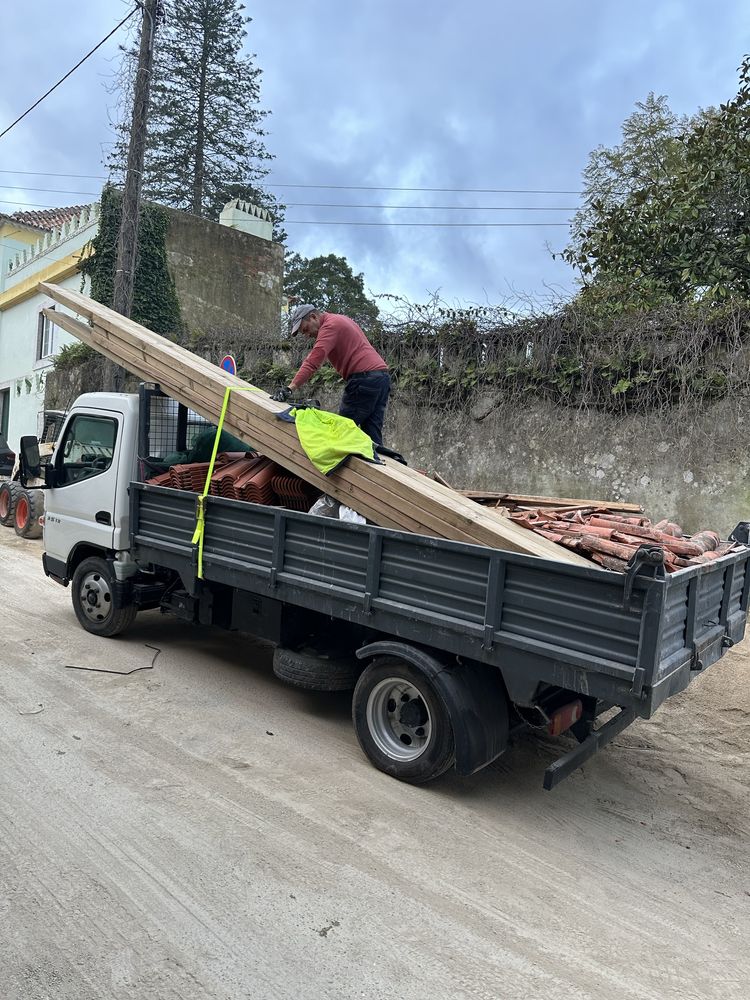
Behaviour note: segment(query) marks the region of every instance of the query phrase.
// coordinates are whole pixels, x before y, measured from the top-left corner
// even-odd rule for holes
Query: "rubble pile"
[[[709,562],[742,547],[738,542],[723,542],[715,531],[704,530],[687,537],[678,524],[664,520],[654,524],[646,516],[627,516],[620,513],[613,513],[604,508],[541,508],[512,512],[508,515],[514,522],[591,559],[606,569],[622,572],[638,548],[645,545],[663,549],[665,569],[669,572]]]

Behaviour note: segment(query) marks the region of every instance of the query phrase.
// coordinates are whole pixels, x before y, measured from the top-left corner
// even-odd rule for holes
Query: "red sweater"
[[[314,345],[290,384],[295,389],[303,386],[327,359],[343,379],[348,379],[352,374],[380,370],[387,371],[388,367],[385,361],[372,346],[359,326],[346,316],[324,312],[321,321]]]

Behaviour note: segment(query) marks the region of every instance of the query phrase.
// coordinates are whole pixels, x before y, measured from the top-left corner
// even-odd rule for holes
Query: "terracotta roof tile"
[[[12,218],[24,224],[47,230],[52,230],[63,225],[67,221],[79,216],[85,205],[77,205],[75,206],[53,208],[35,211],[19,211],[12,214]]]

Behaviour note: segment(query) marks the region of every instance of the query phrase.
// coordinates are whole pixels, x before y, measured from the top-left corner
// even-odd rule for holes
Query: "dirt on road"
[[[149,611],[121,639],[95,639],[78,626],[66,591],[44,578],[40,546],[0,528],[0,996],[5,1000],[184,1000],[399,998],[439,1000],[557,1000],[745,1000],[750,994],[750,651],[744,642],[647,722],[639,722],[550,794],[541,790],[542,770],[567,744],[528,736],[493,766],[466,780],[450,774],[426,789],[403,785],[375,771],[360,752],[350,722],[348,696],[307,694],[286,687],[272,675],[269,648],[246,637],[194,628]]]

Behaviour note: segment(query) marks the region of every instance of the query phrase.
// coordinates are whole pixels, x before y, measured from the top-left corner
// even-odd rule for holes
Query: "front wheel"
[[[112,637],[124,631],[132,622],[137,612],[136,606],[131,605],[121,608],[115,608],[113,599],[114,581],[114,572],[111,564],[101,557],[91,557],[82,561],[75,570],[72,581],[72,600],[75,614],[83,628],[93,634],[104,637]]]
[[[356,735],[362,749],[376,768],[400,780],[416,784],[429,782],[445,772],[454,763],[454,737],[448,710],[438,691],[428,677],[410,664],[394,658],[378,659],[365,669],[356,686],[353,699],[353,719]]]

